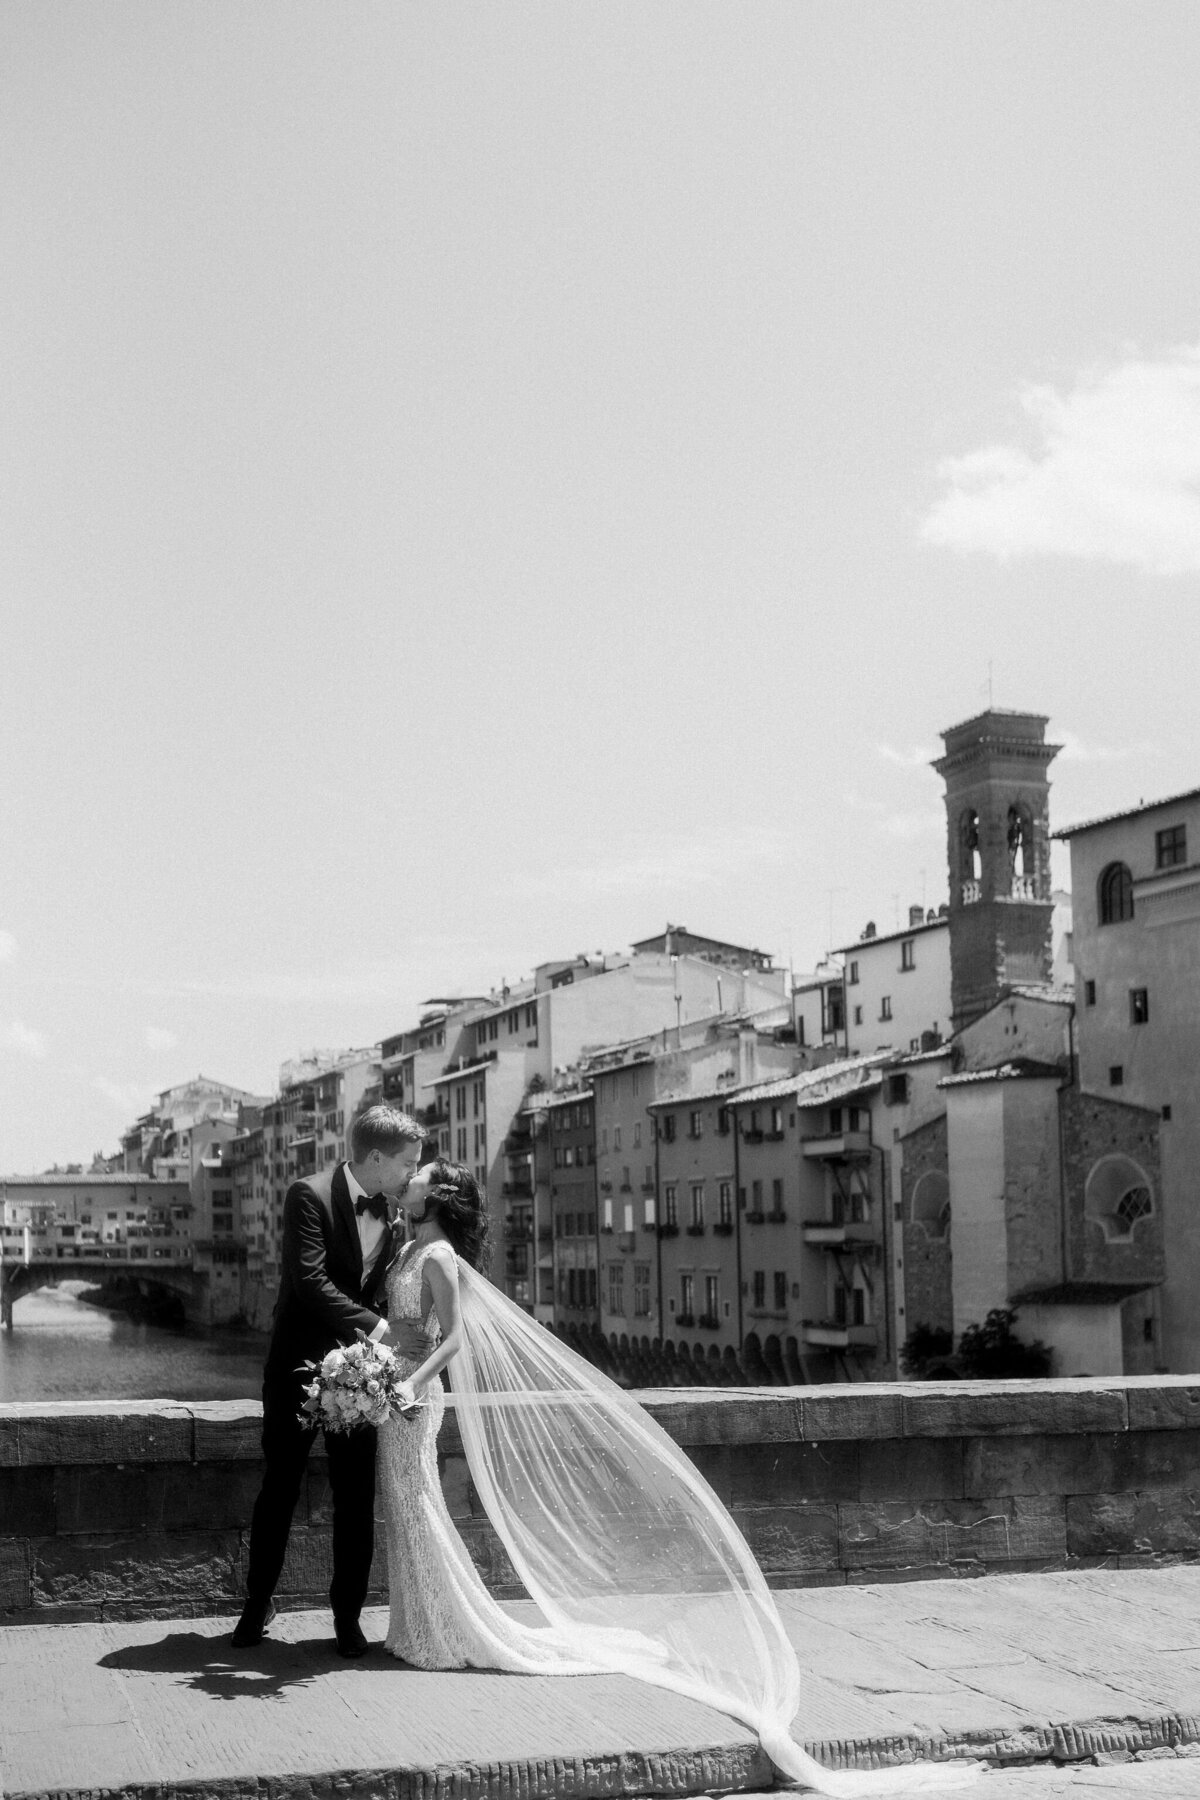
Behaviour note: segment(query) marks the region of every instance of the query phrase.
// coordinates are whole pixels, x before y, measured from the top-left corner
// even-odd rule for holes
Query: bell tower
[[[991,708],[979,715],[942,733],[946,753],[931,765],[944,778],[947,813],[952,1026],[956,1032],[986,1011],[1009,985],[1049,983],[1052,963],[1052,902],[1050,866],[1048,767],[1061,746],[1045,743],[1045,716]]]

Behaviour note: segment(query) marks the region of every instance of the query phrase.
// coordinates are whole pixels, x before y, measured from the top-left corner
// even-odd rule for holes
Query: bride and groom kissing
[[[405,1379],[400,1417],[325,1437],[333,1515],[331,1600],[338,1652],[355,1659],[371,1649],[359,1625],[372,1564],[377,1464],[387,1540],[390,1617],[384,1649],[412,1668],[477,1669],[562,1676],[618,1672],[702,1701],[752,1725],[779,1772],[823,1793],[849,1797],[961,1785],[964,1764],[907,1764],[895,1770],[833,1771],[816,1762],[791,1735],[800,1700],[799,1664],[766,1581],[736,1524],[696,1468],[642,1407],[487,1281],[487,1199],[469,1169],[436,1156],[422,1164],[425,1130],[391,1105],[375,1105],[354,1120],[349,1161],[291,1184],[284,1205],[281,1283],[262,1386],[264,1478],[252,1517],[245,1607],[232,1638],[236,1649],[254,1648],[266,1634],[316,1426],[300,1417],[304,1370],[361,1333],[392,1348]],[[449,1370],[457,1421],[475,1493],[543,1623],[523,1624],[489,1593],[445,1506],[437,1464],[437,1434],[445,1410],[441,1371]],[[393,1207],[404,1209],[410,1235],[396,1224]]]

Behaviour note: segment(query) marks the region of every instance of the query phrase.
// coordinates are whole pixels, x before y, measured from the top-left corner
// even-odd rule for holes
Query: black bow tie
[[[387,1197],[382,1193],[374,1196],[361,1195],[356,1199],[355,1206],[356,1213],[360,1218],[364,1212],[370,1212],[378,1221],[385,1221],[387,1216]]]

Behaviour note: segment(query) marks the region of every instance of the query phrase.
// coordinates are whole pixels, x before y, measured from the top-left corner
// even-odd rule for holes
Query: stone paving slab
[[[0,1630],[0,1782],[10,1800],[120,1793],[124,1800],[286,1800],[547,1800],[764,1790],[772,1774],[751,1733],[720,1712],[614,1675],[564,1678],[411,1671],[377,1651],[356,1664],[336,1658],[328,1613],[283,1614],[260,1650],[234,1653],[227,1640],[233,1620],[203,1619],[24,1626]],[[1184,1767],[1179,1754],[1200,1749],[1200,1568],[1177,1567],[781,1591],[776,1597],[804,1670],[804,1704],[793,1733],[831,1766],[880,1767],[922,1757],[983,1756],[998,1766],[1036,1762],[1047,1781],[1060,1763],[1138,1756],[1166,1760],[1196,1786],[1161,1790],[1200,1795],[1200,1758]],[[974,1793],[1001,1800],[1009,1785],[988,1775]],[[384,1614],[367,1614],[368,1636],[382,1637]]]

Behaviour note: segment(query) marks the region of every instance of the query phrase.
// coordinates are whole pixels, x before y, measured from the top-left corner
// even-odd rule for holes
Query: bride
[[[435,1346],[420,1364],[405,1363],[407,1411],[379,1431],[379,1467],[386,1525],[391,1604],[386,1649],[420,1669],[475,1668],[566,1676],[602,1672],[634,1676],[707,1703],[748,1723],[782,1775],[829,1795],[856,1796],[961,1785],[978,1765],[917,1763],[873,1773],[827,1770],[800,1747],[789,1731],[800,1701],[798,1664],[766,1582],[732,1519],[693,1465],[641,1406],[497,1291],[485,1277],[488,1219],[485,1197],[467,1168],[438,1158],[418,1171],[401,1202],[415,1231],[388,1271],[389,1319],[418,1320]],[[445,1406],[441,1370],[449,1369],[454,1407],[472,1480],[486,1513],[545,1624],[523,1625],[491,1597],[447,1511],[438,1477],[436,1441]]]

